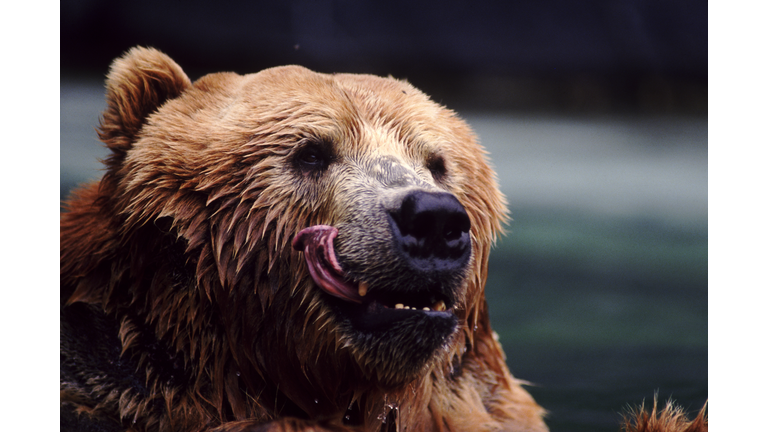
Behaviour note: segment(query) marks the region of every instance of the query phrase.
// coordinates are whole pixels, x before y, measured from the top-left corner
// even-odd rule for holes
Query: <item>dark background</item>
[[[707,164],[708,69],[707,3],[682,1],[402,2],[319,1],[253,2],[148,2],[61,1],[61,197],[76,183],[100,176],[98,159],[105,156],[94,131],[103,103],[103,78],[112,60],[134,45],[154,46],[172,56],[193,79],[206,73],[225,70],[247,73],[282,64],[300,64],[318,71],[372,73],[406,79],[466,118],[489,150],[514,219],[492,254],[487,292],[492,321],[506,351],[512,373],[535,384],[529,391],[550,413],[548,423],[553,431],[617,431],[620,414],[629,406],[672,398],[688,410],[697,411],[708,397]]]
[[[323,72],[371,73],[406,78],[442,102],[483,109],[537,109],[664,112],[677,111],[706,114],[707,100],[707,3],[690,1],[578,1],[563,0],[535,2],[394,0],[385,2],[302,0],[275,2],[219,2],[214,8],[209,1],[165,2],[138,0],[132,2],[83,0],[61,2],[61,65],[63,74],[102,73],[110,61],[134,45],[154,46],[166,52],[194,76],[202,72],[229,70],[243,73],[283,64],[299,64]]]

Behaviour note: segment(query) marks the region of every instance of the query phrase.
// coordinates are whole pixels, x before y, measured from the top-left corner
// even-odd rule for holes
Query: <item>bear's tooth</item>
[[[395,309],[403,309],[404,307],[405,306],[401,303],[399,303],[395,305]]]
[[[369,285],[367,282],[361,281],[359,284],[358,292],[361,297],[364,297],[367,293]]]
[[[432,310],[428,307],[424,307],[423,310],[425,311],[429,311]]]
[[[446,310],[446,306],[444,301],[440,300],[433,305],[433,310],[442,312]]]

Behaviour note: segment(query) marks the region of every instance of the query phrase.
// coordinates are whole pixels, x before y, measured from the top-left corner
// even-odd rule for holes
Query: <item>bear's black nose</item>
[[[469,236],[470,220],[464,208],[452,194],[421,191],[413,191],[404,196],[399,207],[390,211],[394,241],[403,258],[408,261],[415,270],[428,272],[437,271],[453,271],[463,268],[467,263],[472,249]]]

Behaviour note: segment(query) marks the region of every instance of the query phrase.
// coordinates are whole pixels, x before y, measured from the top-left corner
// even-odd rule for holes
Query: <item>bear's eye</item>
[[[328,166],[332,158],[326,148],[328,146],[321,142],[311,142],[305,144],[297,153],[294,159],[295,164],[304,174],[317,173],[324,171]]]
[[[443,180],[447,174],[447,170],[445,164],[444,158],[442,156],[435,154],[431,154],[428,158],[426,162],[426,166],[430,171],[434,179],[439,182]]]

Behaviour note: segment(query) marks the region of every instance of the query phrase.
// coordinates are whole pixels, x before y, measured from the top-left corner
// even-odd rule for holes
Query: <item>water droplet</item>
[[[478,326],[476,324],[473,329],[473,331],[477,332],[476,331],[478,330]]]
[[[317,404],[319,403],[319,400],[318,399],[314,399],[314,403]]]
[[[236,372],[236,376],[239,376],[237,377],[241,376],[241,374],[238,370],[238,372]]]

